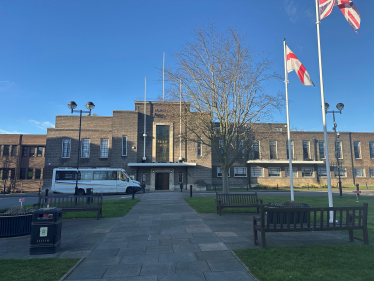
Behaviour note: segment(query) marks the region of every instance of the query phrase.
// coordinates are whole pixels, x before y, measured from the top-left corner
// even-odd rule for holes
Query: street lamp
[[[339,132],[336,131],[337,125],[337,124],[335,121],[335,113],[337,113],[341,114],[341,112],[344,108],[344,104],[343,103],[339,103],[336,105],[337,111],[331,110],[333,111],[327,111],[328,107],[329,109],[329,104],[327,103],[325,103],[326,114],[328,113],[332,113],[333,115],[333,117],[334,125],[332,129],[334,130],[335,134],[335,157],[337,161],[338,169],[339,187],[340,198],[342,198],[342,187],[341,183],[340,166],[339,159],[340,155],[338,154],[337,145],[337,138],[341,137],[340,136]]]
[[[77,105],[74,101],[70,101],[67,106],[71,109],[71,113],[78,112],[80,113],[79,130],[79,138],[78,147],[77,166],[76,184],[75,189],[75,195],[78,195],[78,179],[79,167],[80,149],[81,130],[81,121],[82,113],[88,113],[90,117],[91,113],[91,110],[96,106],[91,102],[87,102],[86,107],[89,111],[78,110],[74,110],[77,106]]]

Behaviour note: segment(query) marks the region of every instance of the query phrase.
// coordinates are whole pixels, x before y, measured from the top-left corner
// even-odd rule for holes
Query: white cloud
[[[41,129],[52,128],[56,127],[55,126],[55,125],[48,121],[44,122],[40,122],[35,120],[28,120],[28,122],[32,123],[32,124]]]
[[[15,131],[8,131],[0,129],[0,134],[26,134],[21,132]]]
[[[15,83],[10,81],[0,81],[0,93],[11,92],[16,92],[20,90],[19,86]]]
[[[295,1],[289,0],[285,0],[284,2],[285,10],[291,22],[295,23],[296,22],[298,18],[298,14],[296,6],[294,2]]]

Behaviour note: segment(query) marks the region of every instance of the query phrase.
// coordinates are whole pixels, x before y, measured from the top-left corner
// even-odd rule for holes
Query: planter
[[[312,205],[302,203],[282,205],[282,203],[266,203],[265,206],[269,208],[310,208],[311,206]],[[274,223],[274,216],[275,214],[276,224],[280,224],[281,222],[281,215],[280,210],[274,210],[274,212],[273,212],[268,209],[267,211],[267,215],[269,218],[269,223],[272,224]],[[290,224],[293,224],[296,216],[296,222],[298,225],[301,221],[301,211],[296,211],[292,212],[291,210],[290,215]],[[304,212],[302,217],[302,221],[303,223],[307,223],[307,213]],[[287,219],[288,215],[287,213],[283,213],[283,224],[287,224]]]
[[[0,237],[18,236],[30,234],[31,232],[32,213],[27,213],[15,215],[8,214],[4,214],[6,210],[2,210],[4,211],[0,211]]]

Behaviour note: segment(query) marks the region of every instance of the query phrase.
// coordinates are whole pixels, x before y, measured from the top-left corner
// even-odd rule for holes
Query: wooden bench
[[[363,206],[357,207],[335,207],[313,208],[275,208],[267,207],[264,205],[261,206],[260,217],[253,217],[254,245],[262,245],[263,248],[266,248],[266,243],[265,232],[290,232],[313,231],[322,231],[345,230],[349,230],[349,241],[353,241],[355,239],[363,241],[365,244],[369,244],[367,227],[368,203],[363,203]],[[362,228],[363,234],[363,239],[358,238],[353,236],[353,230],[358,230]],[[333,215],[333,222],[330,222],[330,215],[331,211]],[[261,232],[261,241],[258,240],[258,232]],[[273,221],[270,222],[272,216]]]
[[[97,219],[99,220],[102,215],[102,211],[103,195],[101,194],[99,195],[61,195],[43,196],[39,196],[38,203],[34,204],[33,203],[33,207],[40,208],[46,208],[49,199],[49,207],[55,207],[62,208],[63,212],[88,211],[97,211]]]
[[[258,199],[257,194],[257,192],[253,193],[237,194],[222,194],[216,193],[216,196],[217,212],[220,216],[221,214],[222,209],[227,208],[234,208],[253,207],[257,208],[257,214],[259,211],[259,207],[262,203],[262,199]]]

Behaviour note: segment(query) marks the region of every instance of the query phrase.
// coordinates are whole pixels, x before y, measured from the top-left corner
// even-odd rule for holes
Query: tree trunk
[[[223,171],[223,169],[221,170],[222,174],[222,180],[223,188],[223,192],[224,194],[228,194],[229,193],[228,178],[228,168],[224,169]]]

